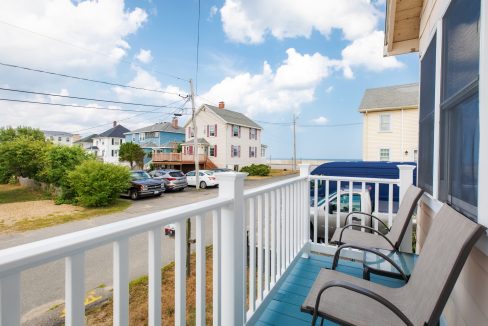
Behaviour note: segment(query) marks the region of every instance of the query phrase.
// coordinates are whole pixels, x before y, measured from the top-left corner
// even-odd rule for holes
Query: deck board
[[[255,325],[265,326],[280,325],[310,325],[311,321],[311,315],[300,312],[300,307],[307,295],[316,277],[322,268],[330,268],[332,264],[332,257],[317,255],[310,255],[309,259],[300,258],[293,268],[283,281],[280,287],[274,294],[271,300],[259,318]],[[357,262],[351,261],[341,260],[337,270],[357,277],[362,278],[362,264]],[[380,276],[372,275],[371,280],[389,287],[398,287],[403,285],[402,281]],[[325,320],[324,325],[330,326],[338,324]]]

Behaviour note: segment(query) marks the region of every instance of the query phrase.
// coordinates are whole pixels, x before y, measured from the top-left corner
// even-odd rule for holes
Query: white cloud
[[[331,93],[334,89],[334,87],[332,86],[328,86],[325,91],[327,94]]]
[[[112,89],[118,96],[121,100],[132,100],[136,99],[141,100],[162,100],[175,101],[182,98],[178,94],[185,96],[188,92],[173,85],[162,86],[161,82],[154,76],[140,67],[134,65],[133,70],[136,72],[135,77],[126,85],[134,87],[159,91],[155,92],[135,89],[126,88],[117,86],[112,88]]]
[[[212,20],[214,16],[218,13],[218,8],[216,6],[212,6],[210,9],[209,15],[207,19],[208,21]]]
[[[142,63],[146,63],[144,64],[150,63],[153,59],[152,55],[150,50],[140,49],[139,53],[136,55],[136,59]]]
[[[91,69],[95,70],[100,69],[111,70],[126,54],[131,45],[124,39],[129,35],[136,33],[147,20],[147,13],[139,7],[129,11],[124,5],[124,0],[109,0],[72,2],[68,0],[20,0],[16,1],[0,1],[0,20],[8,24],[2,24],[0,31],[0,51],[3,60],[48,69],[54,68],[58,71],[66,68]]]
[[[318,117],[312,120],[313,123],[319,125],[323,125],[327,124],[328,120],[326,117],[322,116]]]
[[[265,62],[261,73],[256,74],[242,73],[232,77],[228,77],[212,87],[203,97],[217,102],[221,100],[225,101],[227,107],[244,112],[252,116],[264,111],[269,113],[278,112],[290,112],[298,110],[302,104],[313,102],[316,87],[334,70],[342,63],[330,59],[317,53],[311,55],[298,53],[295,49],[287,49],[288,58],[274,72],[269,64]]]
[[[386,69],[402,68],[404,65],[394,57],[383,57],[383,48],[384,32],[380,31],[374,31],[374,32],[354,41],[348,46],[342,50],[342,54],[344,67],[344,75],[348,78],[353,78],[354,76],[351,67],[362,67],[368,70],[378,72],[382,71]]]
[[[242,43],[262,43],[269,34],[279,39],[298,37],[309,37],[314,29],[328,38],[333,29],[341,29],[345,39],[354,40],[369,34],[375,29],[381,14],[369,0],[350,0],[346,1],[328,0],[269,0],[265,1],[255,0],[226,0],[221,10],[222,21],[224,31],[230,40]]]

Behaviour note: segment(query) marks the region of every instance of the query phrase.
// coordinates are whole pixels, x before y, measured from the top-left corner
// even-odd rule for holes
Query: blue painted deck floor
[[[332,261],[331,257],[316,255],[311,255],[309,259],[300,258],[298,262],[287,276],[276,294],[268,305],[256,324],[261,326],[268,325],[311,325],[312,316],[300,311],[300,307],[307,295],[321,268],[331,267]],[[362,263],[341,260],[337,270],[357,277],[362,278]],[[371,275],[371,281],[392,287],[398,287],[404,285],[403,281],[379,276]],[[337,325],[337,324],[326,320],[323,325]]]

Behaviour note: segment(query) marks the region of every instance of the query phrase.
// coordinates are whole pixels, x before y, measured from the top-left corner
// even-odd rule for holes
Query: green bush
[[[241,168],[241,172],[246,172],[251,176],[268,176],[270,172],[270,167],[264,164],[260,164],[256,165],[254,164],[250,164],[252,165]]]
[[[119,195],[130,187],[130,173],[128,168],[111,164],[108,164],[93,160],[89,160],[83,162],[72,171],[68,173],[67,180],[67,186],[73,191],[75,202],[83,206],[90,207],[95,207],[106,206],[114,202]]]
[[[31,178],[35,178],[44,166],[46,155],[49,145],[43,140],[37,140],[29,136],[22,135],[12,140],[0,142],[0,179],[4,182],[8,181],[12,175]]]
[[[47,150],[45,162],[43,169],[38,173],[38,180],[58,186],[62,186],[66,185],[66,177],[69,172],[75,169],[76,166],[89,159],[94,158],[79,146],[71,147],[58,145],[56,146],[50,146],[48,150]]]

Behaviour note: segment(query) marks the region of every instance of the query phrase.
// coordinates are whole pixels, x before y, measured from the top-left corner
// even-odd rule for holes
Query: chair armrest
[[[314,326],[318,317],[318,310],[320,302],[322,295],[326,290],[330,288],[337,287],[343,288],[347,290],[352,291],[370,298],[376,301],[386,307],[402,320],[405,324],[409,326],[413,326],[413,324],[403,312],[396,306],[391,302],[382,296],[372,291],[356,285],[352,283],[344,281],[329,281],[322,287],[318,294],[315,305],[312,322],[312,326]]]
[[[393,250],[396,250],[396,248],[394,244],[383,234],[377,230],[371,227],[354,224],[346,224],[342,229],[339,238],[339,245],[343,244],[342,241],[342,237],[343,233],[346,228],[356,226],[354,227],[359,227],[367,229],[372,231],[372,232],[377,234],[385,239],[391,246]]]
[[[355,214],[364,215],[368,216],[376,220],[382,224],[387,230],[391,230],[390,229],[382,220],[375,216],[371,214],[363,212],[350,212],[346,217],[346,223],[348,223],[349,216],[351,216]]]
[[[388,262],[396,269],[397,269],[400,275],[406,283],[407,281],[408,283],[408,278],[402,270],[391,258],[384,254],[372,248],[358,246],[356,245],[349,245],[345,244],[338,247],[334,256],[332,267],[333,268],[330,269],[335,270],[338,264],[340,253],[341,250],[347,248],[358,249],[358,250],[370,252],[384,259]]]

